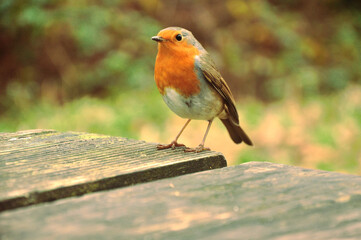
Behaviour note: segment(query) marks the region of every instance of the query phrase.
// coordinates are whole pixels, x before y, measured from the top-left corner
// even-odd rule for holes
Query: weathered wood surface
[[[50,130],[35,130],[15,133],[0,133],[0,211],[33,204],[101,190],[110,189],[174,176],[222,167],[226,166],[226,161],[221,153],[207,151],[200,153],[184,153],[183,149],[157,151],[155,144],[123,138],[92,134],[71,132],[61,133]]]
[[[361,239],[361,177],[299,168],[276,164],[252,162],[233,167],[224,168],[141,184],[129,187],[85,195],[81,197],[64,199],[58,201],[0,213],[0,231],[3,239],[208,239],[319,239]]]

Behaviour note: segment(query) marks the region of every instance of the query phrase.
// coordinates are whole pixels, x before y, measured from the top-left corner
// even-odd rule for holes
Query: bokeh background
[[[0,132],[7,132],[38,128],[53,129],[61,131],[84,131],[165,143],[171,141],[185,122],[170,111],[163,102],[155,86],[153,72],[157,46],[150,38],[166,26],[180,26],[189,29],[210,53],[235,95],[242,125],[255,143],[255,147],[233,144],[221,123],[217,120],[210,132],[206,145],[217,151],[223,152],[231,165],[251,161],[268,161],[361,175],[361,5],[360,1],[334,0],[226,0],[222,1],[128,0],[27,0],[1,0],[0,8]],[[179,141],[196,147],[202,139],[207,123],[203,121],[193,121]]]

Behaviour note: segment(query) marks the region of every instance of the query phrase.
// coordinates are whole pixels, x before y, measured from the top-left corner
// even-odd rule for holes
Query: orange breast
[[[193,47],[191,48],[178,49],[170,48],[160,46],[159,48],[155,66],[155,78],[156,84],[161,94],[164,95],[164,90],[166,87],[170,87],[176,90],[180,94],[186,97],[192,95],[196,94],[200,92],[200,83],[194,70],[194,57],[199,54],[199,50]]]

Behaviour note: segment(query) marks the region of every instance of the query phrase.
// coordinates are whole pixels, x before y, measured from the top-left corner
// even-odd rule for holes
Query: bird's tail
[[[242,141],[248,145],[253,146],[253,144],[249,137],[248,136],[240,126],[234,123],[229,119],[220,119],[227,129],[230,136],[233,141],[238,144],[242,142]]]

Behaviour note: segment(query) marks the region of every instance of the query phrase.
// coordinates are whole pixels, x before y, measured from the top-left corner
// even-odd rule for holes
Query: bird
[[[157,150],[180,147],[184,147],[184,151],[189,152],[200,152],[211,149],[205,147],[205,141],[214,119],[218,117],[227,129],[230,136],[234,143],[238,144],[243,142],[248,145],[252,146],[253,144],[251,140],[239,124],[239,116],[235,104],[234,98],[229,87],[217,69],[209,54],[197,40],[189,30],[179,27],[169,27],[159,31],[159,33],[151,38],[158,43],[158,50],[155,63],[154,72],[154,79],[157,87],[165,102],[172,111],[182,118],[187,119],[185,124],[175,138],[170,144],[161,144],[157,145]],[[177,143],[179,138],[191,120],[204,120],[208,121],[208,126],[201,142],[197,147],[193,148],[186,147],[184,144]]]

